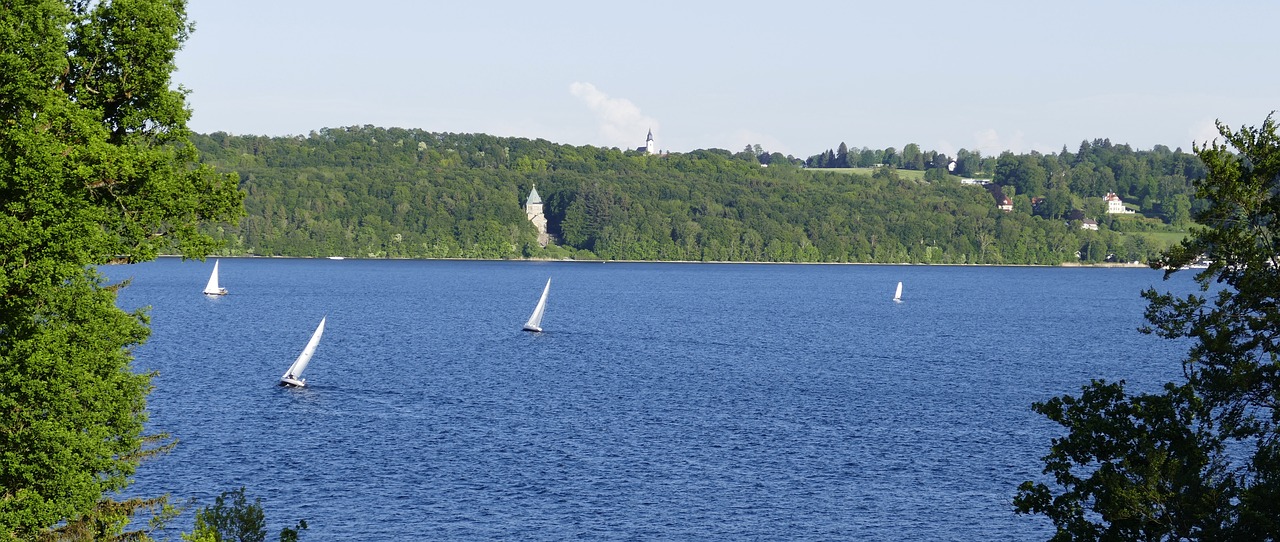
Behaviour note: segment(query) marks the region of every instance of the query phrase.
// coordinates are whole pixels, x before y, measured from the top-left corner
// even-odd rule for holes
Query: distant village
[[[989,180],[967,178],[961,180],[962,184],[980,186],[985,187],[992,195],[995,200],[997,208],[1005,212],[1012,212],[1014,208],[1012,199],[1005,195],[1000,186],[993,183]],[[1109,192],[1102,198],[1106,204],[1106,214],[1134,214],[1135,211],[1125,206],[1121,198],[1113,192]],[[1097,221],[1085,217],[1084,212],[1075,208],[1067,217],[1068,222],[1073,221],[1080,221],[1080,229],[1099,230]],[[1039,196],[1030,198],[1033,211],[1038,210],[1039,206],[1043,203],[1045,198]]]
[[[525,203],[525,212],[531,223],[537,228],[539,245],[545,248],[551,240],[547,228],[547,219],[544,213],[542,200],[534,185]],[[994,198],[997,208],[1005,213],[1014,211],[1013,200],[1004,194],[1002,188],[988,179],[974,178],[961,178],[961,184],[986,188]],[[1112,192],[1108,192],[1104,198],[1107,214],[1134,214],[1135,211],[1125,206],[1120,197]],[[1066,217],[1068,225],[1072,221],[1079,221],[1081,229],[1098,230],[1098,221],[1085,217],[1083,210],[1075,209]],[[652,128],[647,133],[645,145],[637,148],[637,151],[652,155],[657,154]],[[1030,198],[1033,211],[1038,210],[1045,198],[1039,196]],[[955,167],[953,161],[949,170]],[[762,167],[768,166],[762,163]]]

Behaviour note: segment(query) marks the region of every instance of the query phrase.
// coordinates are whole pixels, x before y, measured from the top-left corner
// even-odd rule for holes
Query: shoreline
[[[652,263],[675,264],[747,265],[802,265],[861,266],[910,266],[933,267],[1032,267],[1055,268],[1151,268],[1147,263],[1121,262],[1088,263],[1068,262],[1057,264],[971,264],[941,263],[937,264],[904,262],[888,263],[866,262],[779,262],[757,261],[706,261],[684,260],[594,260],[531,258],[494,259],[474,258],[386,258],[283,256],[239,255],[229,256],[207,255],[204,259],[292,259],[346,261],[350,260],[367,261],[425,261],[530,262],[601,263]],[[181,258],[181,255],[161,255],[156,258]]]

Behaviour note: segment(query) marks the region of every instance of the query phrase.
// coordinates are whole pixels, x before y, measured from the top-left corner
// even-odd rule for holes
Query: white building
[[[549,236],[547,232],[547,220],[544,214],[543,207],[543,203],[534,185],[527,199],[525,206],[525,210],[529,220],[534,224],[538,231],[538,242],[542,247],[546,247],[549,241]]]
[[[656,154],[655,142],[653,137],[652,130],[650,129],[647,136],[645,146],[637,149],[638,151],[645,152],[650,155]]]
[[[1108,192],[1104,199],[1107,205],[1107,214],[1132,214],[1134,211],[1127,209],[1117,194]]]

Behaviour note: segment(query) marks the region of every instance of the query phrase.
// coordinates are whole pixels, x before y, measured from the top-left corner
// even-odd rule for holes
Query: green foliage
[[[1206,168],[1206,178],[1196,183],[1196,196],[1207,204],[1195,217],[1202,226],[1152,266],[1167,268],[1166,276],[1204,257],[1213,263],[1195,277],[1202,293],[1181,297],[1148,289],[1147,331],[1170,339],[1190,339],[1193,343],[1183,364],[1184,382],[1167,384],[1164,393],[1127,396],[1121,386],[1095,382],[1079,398],[1059,397],[1034,408],[1069,431],[1066,437],[1055,439],[1044,469],[1055,485],[1033,482],[1024,483],[1015,502],[1020,512],[1042,514],[1053,520],[1058,530],[1054,540],[1184,540],[1189,539],[1280,540],[1280,288],[1280,244],[1274,233],[1280,214],[1280,137],[1270,115],[1260,128],[1242,128],[1236,132],[1218,124],[1225,143],[1195,149]]]
[[[937,168],[918,172],[888,168],[819,171],[790,167],[762,167],[755,149],[737,153],[716,149],[656,155],[473,134],[443,134],[366,126],[323,130],[304,137],[196,136],[205,163],[240,172],[249,214],[238,227],[223,225],[207,231],[226,242],[229,254],[431,258],[498,258],[561,257],[642,260],[925,263],[1054,264],[1079,261],[1075,253],[1087,248],[1097,262],[1107,259],[1144,260],[1156,256],[1161,243],[1137,243],[1112,231],[1082,233],[1061,220],[1033,217],[1025,203],[1021,212],[1001,213],[985,190],[956,182]],[[554,248],[536,248],[536,232],[522,211],[524,200],[534,183],[542,195]],[[1064,190],[1064,209],[1070,210],[1070,194]],[[937,162],[937,153],[919,152]]]
[[[308,526],[306,520],[300,520],[293,528],[285,527],[280,534],[280,542],[298,542],[301,532],[307,530]]]
[[[243,486],[237,490],[226,491],[219,495],[212,506],[199,508],[196,513],[194,530],[191,534],[183,533],[180,538],[188,542],[263,542],[266,538],[266,526],[265,517],[260,498],[255,498],[251,504],[246,497],[246,490]],[[306,520],[300,520],[293,528],[285,527],[278,538],[282,542],[298,542],[301,532],[308,528]]]
[[[266,537],[265,515],[259,497],[250,504],[247,500],[245,486],[238,489],[224,492],[217,497],[213,506],[200,508],[195,514],[195,527],[192,535],[183,535],[183,540],[194,541],[235,542],[263,542]]]
[[[952,174],[962,177],[994,178],[995,183],[1006,188],[1008,193],[1050,199],[1051,207],[1039,215],[1054,218],[1063,217],[1083,201],[1087,208],[1109,192],[1118,193],[1128,201],[1141,201],[1140,211],[1162,218],[1168,223],[1182,228],[1189,219],[1189,211],[1198,203],[1190,199],[1194,193],[1193,182],[1204,177],[1205,167],[1196,155],[1158,145],[1150,151],[1135,151],[1126,145],[1113,145],[1108,139],[1082,142],[1078,152],[1073,154],[1064,147],[1060,153],[1046,155],[1036,152],[1020,155],[1007,151],[996,158],[983,157],[978,153],[961,149],[957,153]],[[811,168],[848,168],[855,171],[879,164],[907,171],[929,171],[928,181],[943,179],[951,162],[944,154],[919,149],[919,145],[909,144],[897,155],[892,148],[881,151],[864,149],[860,152],[850,149],[848,156],[859,158],[842,162],[828,151],[810,158],[806,163]],[[1099,212],[1086,208],[1086,216],[1096,218]],[[1066,209],[1056,207],[1065,202]]]
[[[112,262],[146,261],[163,251],[199,257],[215,245],[213,239],[196,230],[202,220],[233,220],[241,202],[234,180],[195,163],[196,151],[189,141],[183,92],[170,87],[173,57],[187,34],[184,2],[177,0],[98,2],[35,0],[8,4],[0,13],[0,242],[0,428],[0,538],[32,539],[56,525],[117,525],[122,511],[140,508],[101,500],[102,494],[124,488],[142,455],[145,403],[150,377],[130,371],[130,349],[147,338],[147,319],[143,312],[125,313],[115,307],[116,285],[106,285],[94,266]],[[106,536],[114,527],[92,528]]]
[[[1176,226],[1184,226],[1190,221],[1191,201],[1187,195],[1183,194],[1176,194],[1163,206],[1167,221]]]
[[[1128,397],[1121,383],[1094,382],[1084,388],[1080,398],[1066,396],[1033,405],[1034,410],[1066,428],[1069,435],[1054,439],[1050,454],[1045,457],[1045,472],[1062,491],[1055,496],[1044,483],[1024,482],[1015,503],[1018,512],[1044,514],[1059,528],[1053,540],[1182,540],[1219,536],[1216,518],[1227,506],[1222,465],[1216,459],[1222,452],[1222,445],[1212,439],[1210,416],[1189,386],[1166,385],[1165,393]]]
[[[37,540],[44,542],[81,541],[85,540],[106,541],[142,541],[149,540],[152,533],[165,529],[169,522],[176,518],[186,509],[185,505],[175,505],[170,502],[167,494],[157,498],[133,498],[122,501],[107,499],[100,500],[92,511],[53,529],[39,534]],[[153,515],[142,529],[128,530],[135,518],[144,512],[149,512]]]

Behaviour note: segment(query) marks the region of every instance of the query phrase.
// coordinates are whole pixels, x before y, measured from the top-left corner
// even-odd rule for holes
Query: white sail
[[[326,317],[322,317],[321,321],[300,355],[281,378],[280,381],[282,385],[290,385],[300,387],[305,386],[305,380],[302,375],[317,347],[323,333],[325,325]]]
[[[541,296],[530,318],[524,325],[522,329],[528,331],[541,332],[541,322],[545,311],[545,307],[549,291],[551,279],[549,278],[545,286]]]
[[[894,301],[901,301],[902,292],[903,286],[902,282],[898,282],[895,293],[894,297]]]
[[[208,282],[203,292],[204,294],[211,295],[224,295],[228,292],[226,289],[219,286],[218,272],[218,261],[215,259],[215,264]]]

